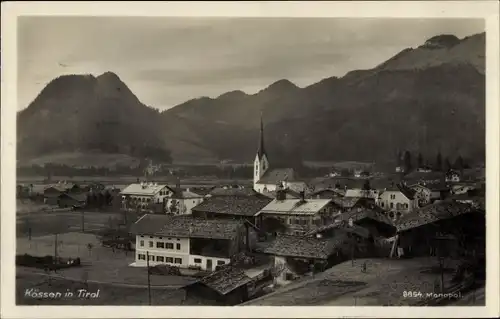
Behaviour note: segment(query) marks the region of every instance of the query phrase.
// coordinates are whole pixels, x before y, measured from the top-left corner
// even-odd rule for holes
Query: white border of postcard
[[[2,88],[1,129],[1,240],[1,313],[4,318],[150,318],[183,317],[198,318],[291,317],[295,318],[346,317],[495,317],[499,315],[499,245],[499,104],[499,5],[497,1],[373,1],[361,2],[353,1],[309,2],[303,1],[281,2],[91,2],[2,2],[1,55]],[[16,58],[16,17],[21,15],[130,16],[213,16],[270,17],[343,17],[428,18],[484,18],[486,23],[486,45],[487,115],[486,119],[487,139],[486,169],[487,175],[487,266],[486,307],[288,307],[217,307],[105,306],[15,306],[15,270],[14,266],[15,246],[15,208],[16,158],[15,154],[17,97]]]

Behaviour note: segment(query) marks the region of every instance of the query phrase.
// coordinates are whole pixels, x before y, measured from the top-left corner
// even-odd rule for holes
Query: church
[[[260,125],[260,138],[257,153],[254,162],[254,170],[253,187],[255,191],[263,194],[271,192],[274,192],[279,189],[289,189],[298,192],[305,191],[307,186],[304,182],[296,180],[295,172],[293,168],[279,168],[271,169],[269,159],[264,146],[264,129],[263,120],[261,114]]]

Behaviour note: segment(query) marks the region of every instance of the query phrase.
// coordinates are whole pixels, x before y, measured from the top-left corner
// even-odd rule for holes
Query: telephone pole
[[[55,237],[54,254],[54,272],[56,272],[57,268],[57,248],[58,242],[57,237],[57,233],[55,233]]]
[[[148,292],[148,304],[151,305],[151,293],[150,276],[149,258],[149,253],[147,250],[146,254],[147,262],[147,274]]]

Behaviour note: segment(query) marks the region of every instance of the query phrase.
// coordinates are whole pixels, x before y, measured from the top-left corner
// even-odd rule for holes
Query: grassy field
[[[88,234],[72,232],[73,233],[59,234],[57,237],[57,255],[61,257],[72,258],[80,257],[83,265],[83,267],[70,268],[58,270],[57,274],[67,279],[76,280],[81,280],[85,277],[90,281],[119,284],[124,285],[137,285],[142,286],[147,285],[147,273],[145,268],[135,267],[128,266],[135,261],[134,252],[127,252],[123,250],[116,250],[114,251],[110,248],[102,247],[97,237],[92,234]],[[17,238],[16,254],[28,254],[38,256],[55,255],[56,238],[55,235],[35,236],[30,240],[25,237]],[[151,286],[183,286],[194,281],[192,277],[176,276],[161,276],[151,275]],[[29,273],[43,275],[43,271],[38,269],[24,267],[20,267],[25,273]],[[88,244],[92,244],[92,249],[88,250]]]
[[[46,212],[40,211],[17,215],[17,237],[28,236],[28,228],[31,227],[31,232],[32,236],[40,236],[49,234],[53,234],[55,230],[62,233],[75,231],[96,232],[103,229],[109,228],[111,219],[115,224],[115,221],[122,220],[123,216],[119,213],[107,212],[66,211],[58,212]]]

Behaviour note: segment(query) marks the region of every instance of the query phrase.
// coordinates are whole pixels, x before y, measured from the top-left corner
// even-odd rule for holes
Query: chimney
[[[298,194],[300,194],[300,199],[301,201],[305,201],[305,191],[302,191]]]
[[[281,201],[282,201],[286,199],[286,195],[285,191],[279,189],[279,190],[276,191],[276,200]]]

